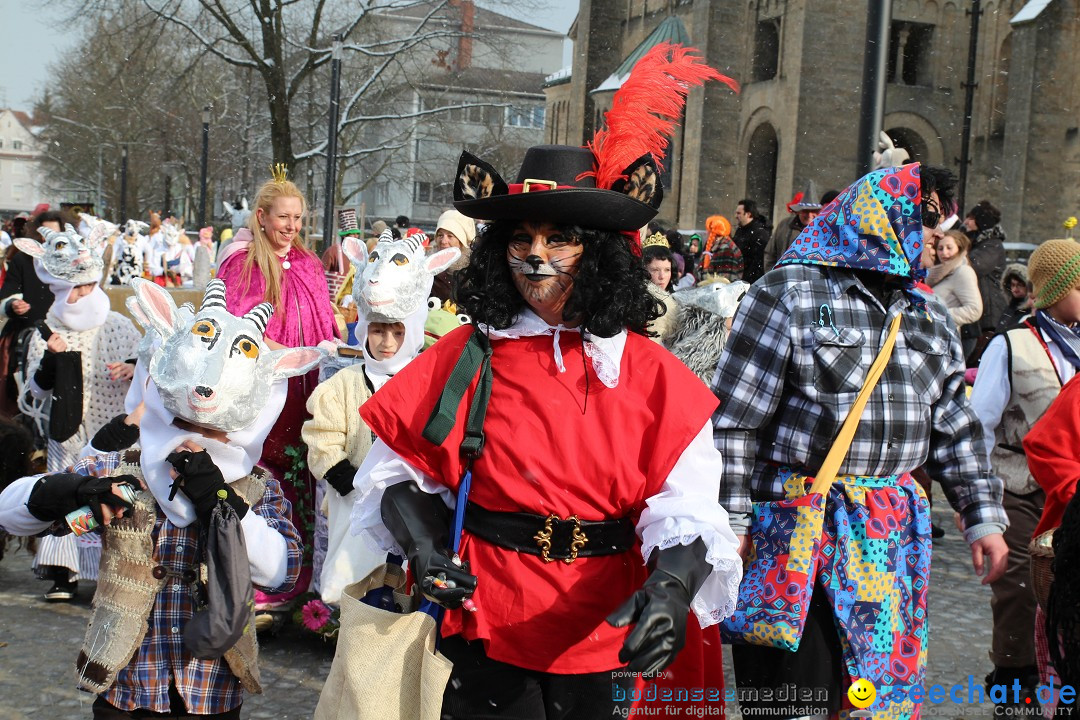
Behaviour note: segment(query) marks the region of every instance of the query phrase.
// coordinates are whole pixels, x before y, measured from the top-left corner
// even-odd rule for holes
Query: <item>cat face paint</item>
[[[583,251],[580,238],[568,234],[552,223],[523,221],[515,228],[507,247],[507,260],[515,286],[532,310],[550,325],[568,324],[563,318],[563,309],[570,296]]]

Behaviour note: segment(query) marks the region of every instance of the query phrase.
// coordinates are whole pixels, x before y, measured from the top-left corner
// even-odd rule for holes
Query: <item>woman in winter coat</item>
[[[929,269],[926,281],[933,291],[945,304],[958,328],[963,325],[978,321],[983,313],[983,304],[979,289],[978,277],[966,259],[970,244],[966,235],[958,231],[950,231],[936,243],[937,264]],[[965,353],[969,353],[968,340],[964,340]],[[974,348],[974,338],[969,342]]]

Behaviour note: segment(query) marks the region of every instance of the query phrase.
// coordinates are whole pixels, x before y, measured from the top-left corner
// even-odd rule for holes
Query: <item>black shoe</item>
[[[75,599],[78,585],[77,581],[67,581],[57,580],[49,590],[44,594],[44,598],[50,602],[69,602]]]
[[[945,531],[942,527],[932,524],[932,528],[931,535],[933,539],[938,539],[944,537]]]

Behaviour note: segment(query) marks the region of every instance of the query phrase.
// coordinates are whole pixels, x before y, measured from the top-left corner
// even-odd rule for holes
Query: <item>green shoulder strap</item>
[[[441,445],[446,439],[454,426],[458,409],[474,377],[480,370],[480,381],[469,410],[464,437],[461,444],[461,453],[472,460],[479,456],[483,450],[484,440],[483,425],[491,392],[492,380],[491,362],[492,350],[487,336],[474,326],[472,334],[464,347],[422,432],[423,438],[436,445]]]

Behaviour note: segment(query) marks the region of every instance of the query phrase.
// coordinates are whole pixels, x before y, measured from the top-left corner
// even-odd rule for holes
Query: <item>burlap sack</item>
[[[374,607],[359,600],[372,590],[390,588],[398,600],[404,597],[405,572],[400,567],[384,564],[360,581],[345,588],[341,598],[340,626],[335,657],[315,711],[314,720],[439,720],[444,692],[453,664],[435,650],[436,627],[433,617],[421,612],[392,612]]]

